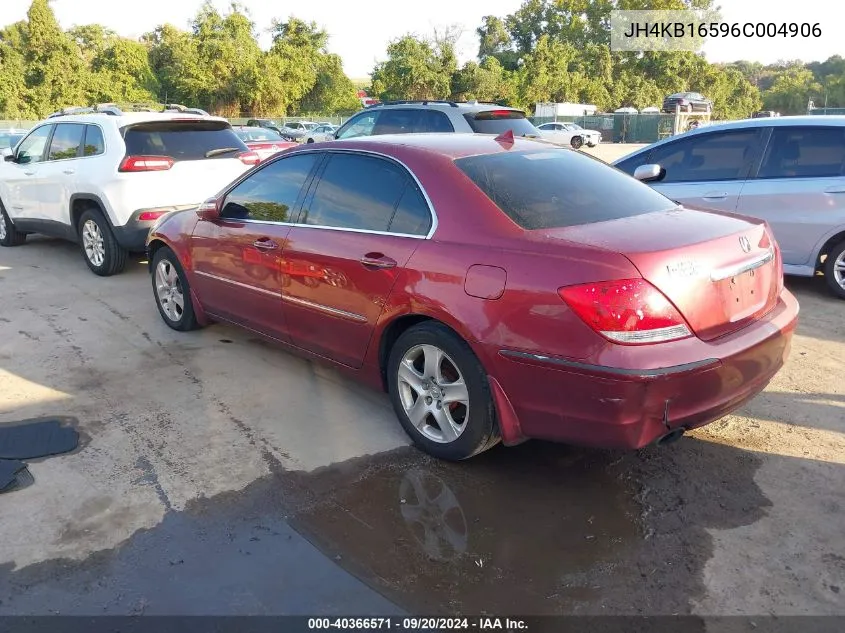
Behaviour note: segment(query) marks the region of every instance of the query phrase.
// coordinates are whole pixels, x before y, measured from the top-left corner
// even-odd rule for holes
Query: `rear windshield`
[[[193,160],[202,160],[208,158],[233,158],[240,152],[248,151],[247,147],[238,137],[226,121],[182,120],[170,120],[140,123],[123,129],[127,155],[170,156],[174,161]]]
[[[550,229],[606,221],[674,208],[676,204],[644,184],[594,158],[566,149],[553,149],[545,151],[513,152],[475,156],[457,159],[455,163],[507,216],[524,229]]]
[[[464,115],[474,132],[484,134],[500,134],[509,130],[513,131],[514,136],[526,136],[530,137],[539,136],[538,130],[525,116],[523,112],[507,110],[492,110],[470,113]]]
[[[246,142],[273,141],[283,141],[284,139],[276,131],[266,128],[259,128],[248,128],[235,130],[236,135],[242,140]]]

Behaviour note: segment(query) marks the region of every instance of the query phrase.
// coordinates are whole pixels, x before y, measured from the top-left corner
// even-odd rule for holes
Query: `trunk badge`
[[[751,251],[751,244],[748,238],[744,236],[740,236],[739,241],[740,245],[743,251],[747,253]]]

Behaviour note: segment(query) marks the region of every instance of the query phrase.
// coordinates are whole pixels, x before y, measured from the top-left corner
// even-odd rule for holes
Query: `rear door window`
[[[429,207],[421,192],[414,182],[408,181],[404,191],[401,196],[391,221],[388,226],[388,232],[414,235],[426,235],[431,227],[432,219]]]
[[[93,156],[103,154],[105,151],[105,144],[102,131],[97,125],[87,125],[83,153],[84,156]]]
[[[374,231],[388,231],[398,202],[403,193],[408,177],[398,165],[380,158],[346,153],[331,153],[310,202],[306,203],[299,220],[300,224]]]
[[[48,156],[48,160],[62,160],[75,158],[79,156],[80,151],[83,141],[85,126],[80,124],[58,124],[51,140]]]
[[[270,222],[289,222],[304,184],[320,156],[316,153],[303,153],[277,160],[256,171],[238,185],[227,195],[221,214],[225,219],[240,220],[256,220]]]
[[[661,183],[737,180],[745,179],[753,162],[758,155],[760,131],[757,127],[751,129],[716,132],[697,135],[660,146],[652,150],[649,162],[658,164],[665,169],[666,174]]]
[[[524,229],[548,229],[599,222],[634,216],[673,208],[677,205],[656,191],[598,160],[571,150],[557,149],[531,152],[510,152],[469,157],[457,159],[455,163],[507,216]]]
[[[464,114],[465,118],[474,132],[485,134],[500,134],[512,129],[514,136],[539,136],[538,131],[530,121],[526,119],[523,112],[512,110],[489,110]]]
[[[770,140],[757,177],[762,178],[787,178],[832,177],[842,176],[845,163],[845,128],[829,126],[807,127],[778,127],[773,128]]]
[[[214,158],[234,158],[239,153],[249,150],[233,131],[228,123],[220,121],[191,120],[187,121],[169,120],[141,123],[125,128],[124,133],[127,155],[162,156],[171,157],[174,161],[199,160]]]
[[[373,135],[394,134],[406,134],[421,131],[423,110],[418,109],[389,109],[381,112],[378,121],[375,125],[372,133]]]

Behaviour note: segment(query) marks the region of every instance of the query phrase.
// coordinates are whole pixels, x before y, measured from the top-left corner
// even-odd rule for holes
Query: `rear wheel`
[[[100,276],[110,276],[122,272],[127,262],[128,253],[116,240],[109,224],[98,210],[89,209],[84,212],[80,218],[78,226],[78,233],[83,255],[88,266],[94,273]]]
[[[829,288],[833,294],[842,299],[845,299],[845,240],[833,247],[827,256],[824,269],[825,278]]]
[[[571,146],[575,149],[579,149],[583,144],[583,138],[580,136],[573,136],[570,142]]]
[[[192,305],[190,287],[182,267],[175,253],[169,247],[162,247],[156,251],[152,264],[152,284],[157,306],[162,318],[168,326],[177,331],[190,331],[199,327]]]
[[[392,348],[388,362],[388,389],[394,409],[403,427],[418,447],[436,457],[449,460],[463,460],[490,448],[499,441],[494,408],[486,373],[475,355],[466,343],[447,327],[439,323],[427,322],[413,327],[401,335]]]
[[[307,141],[308,144],[314,143],[315,142],[313,138],[308,138]]]
[[[8,216],[5,209],[0,202],[0,245],[8,247],[22,245],[26,239],[26,234],[17,230],[11,220]]]

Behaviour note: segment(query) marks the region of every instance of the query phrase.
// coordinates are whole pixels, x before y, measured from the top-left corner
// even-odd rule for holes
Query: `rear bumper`
[[[142,213],[146,211],[166,209],[171,213],[176,211],[198,207],[199,203],[195,205],[184,205],[168,207],[157,207],[154,209],[140,209],[135,211],[130,218],[124,225],[112,227],[115,238],[122,248],[135,252],[142,252],[146,250],[146,243],[149,232],[152,227],[160,219],[144,220],[139,219]]]
[[[510,350],[495,350],[492,375],[501,386],[513,413],[505,423],[519,428],[501,429],[511,444],[522,438],[536,438],[604,448],[639,448],[649,444],[673,429],[699,427],[720,418],[734,410],[763,390],[788,357],[797,320],[798,303],[787,290],[776,308],[764,319],[723,340],[706,343],[698,341],[698,356],[671,366],[643,370],[595,365]]]

